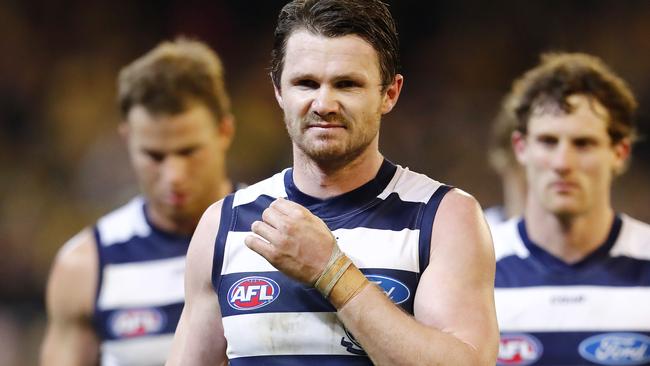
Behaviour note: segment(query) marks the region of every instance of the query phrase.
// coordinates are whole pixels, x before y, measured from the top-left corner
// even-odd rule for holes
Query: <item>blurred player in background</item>
[[[650,365],[650,225],[613,210],[610,194],[613,181],[626,167],[635,137],[634,113],[637,103],[629,87],[598,58],[584,54],[555,53],[543,55],[541,63],[513,83],[510,108],[517,121],[516,131],[512,135],[512,143],[518,160],[525,170],[528,186],[526,203],[523,215],[493,228],[497,265],[495,291],[501,338],[499,363],[505,365]]]
[[[122,116],[119,131],[124,138],[142,193],[123,206],[99,219],[95,225],[83,230],[62,247],[54,262],[47,288],[48,327],[42,348],[41,365],[157,365],[164,364],[183,305],[185,256],[191,236],[203,212],[209,205],[232,191],[233,187],[226,174],[226,153],[233,137],[234,127],[220,59],[209,47],[198,41],[180,38],[173,42],[164,42],[120,71],[118,82],[119,103]]]
[[[398,73],[399,49],[395,23],[386,5],[378,0],[295,0],[284,6],[277,21],[271,69],[276,98],[283,111],[293,150],[293,167],[225,198],[208,209],[195,232],[188,254],[186,304],[177,332],[169,365],[309,365],[494,365],[498,338],[493,299],[494,250],[478,203],[470,195],[387,161],[378,149],[381,118],[397,104],[404,78]]]

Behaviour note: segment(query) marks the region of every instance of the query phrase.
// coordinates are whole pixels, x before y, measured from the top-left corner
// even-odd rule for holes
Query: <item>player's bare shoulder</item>
[[[219,230],[223,200],[221,200],[209,206],[203,214],[196,228],[189,246],[187,255],[186,278],[185,282],[186,286],[186,296],[190,293],[199,286],[199,288],[209,287],[210,282],[215,241]]]
[[[481,207],[478,201],[470,194],[455,187],[446,194],[441,203],[434,222],[432,234],[434,237],[452,235],[458,238],[466,237],[470,243],[479,239],[479,242],[484,242],[491,244],[489,230],[483,216]],[[466,239],[460,242],[468,242]]]
[[[194,252],[198,251],[204,254],[209,254],[213,252],[213,247],[219,227],[221,217],[221,213],[224,201],[220,200],[209,206],[203,214],[194,232],[190,246],[189,252]],[[209,251],[210,253],[204,252]]]
[[[47,301],[49,310],[64,312],[83,317],[90,317],[93,311],[98,272],[98,259],[95,239],[92,229],[86,228],[72,238],[61,247],[53,263],[47,287]]]

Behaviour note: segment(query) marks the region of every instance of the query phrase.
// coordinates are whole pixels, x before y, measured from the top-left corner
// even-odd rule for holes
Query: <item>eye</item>
[[[191,147],[189,148],[183,149],[179,151],[178,150],[178,155],[186,157],[188,157],[194,154],[195,154],[198,149],[198,147]]]
[[[547,147],[552,147],[558,144],[558,140],[556,137],[545,135],[539,135],[536,140],[542,145],[546,146]]]
[[[597,141],[591,138],[578,138],[574,140],[574,144],[577,148],[582,149],[586,149],[598,145]]]
[[[335,87],[341,89],[347,89],[357,87],[361,86],[356,82],[352,80],[341,80],[337,82],[336,81]]]
[[[145,154],[153,161],[157,163],[161,162],[165,159],[165,155],[162,153],[155,152],[151,151],[145,151]]]
[[[297,80],[294,84],[299,87],[301,87],[307,89],[316,89],[320,86],[319,85],[316,81],[309,79],[299,79],[301,80]]]

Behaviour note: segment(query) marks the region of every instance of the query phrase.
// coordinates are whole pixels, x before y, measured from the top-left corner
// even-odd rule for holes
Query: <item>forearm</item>
[[[367,287],[341,308],[338,312],[339,317],[346,327],[362,345],[375,365],[484,365],[493,364],[480,351],[451,334],[446,333],[418,322],[416,319],[402,311],[389,300],[382,291],[375,286],[365,286]]]

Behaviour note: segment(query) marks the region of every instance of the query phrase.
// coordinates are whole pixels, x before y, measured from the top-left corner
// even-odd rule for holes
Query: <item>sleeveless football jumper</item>
[[[513,219],[492,229],[497,261],[495,291],[495,298],[501,335],[499,365],[650,365],[650,226],[623,214],[615,216],[607,240],[597,249],[578,263],[568,264],[553,256],[531,241],[526,230],[526,222],[521,218]]]
[[[95,305],[94,324],[101,343],[101,364],[105,366],[122,365],[163,365],[169,353],[174,332],[183,308],[185,257],[190,240],[190,236],[178,236],[158,230],[151,225],[145,214],[145,203],[141,197],[136,197],[127,204],[99,219],[94,229],[99,257],[99,281]]]
[[[450,188],[422,175],[393,164],[385,160],[375,178],[357,189],[339,196],[322,200],[307,195],[299,191],[293,182],[292,169],[287,169],[269,178],[227,197],[223,204],[219,231],[216,239],[212,278],[214,288],[218,295],[227,346],[227,355],[232,365],[371,365],[370,360],[358,343],[337,318],[335,308],[312,287],[296,282],[278,271],[261,256],[246,247],[244,238],[251,234],[250,227],[275,198],[283,197],[300,204],[322,219],[333,233],[341,249],[370,280],[380,286],[391,299],[408,313],[413,314],[413,300],[420,276],[428,265],[432,225],[439,203]]]

